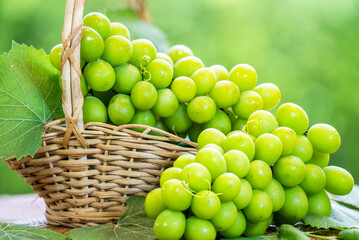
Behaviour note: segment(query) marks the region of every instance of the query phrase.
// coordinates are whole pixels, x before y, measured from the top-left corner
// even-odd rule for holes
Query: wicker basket
[[[46,217],[49,224],[76,227],[99,224],[117,220],[126,209],[125,201],[129,195],[144,195],[158,186],[160,175],[165,168],[172,165],[172,160],[184,153],[196,153],[196,144],[156,128],[140,125],[129,125],[116,126],[100,123],[89,123],[83,126],[82,112],[83,97],[80,88],[81,71],[79,66],[80,54],[79,44],[82,36],[82,17],[85,0],[67,0],[63,37],[62,73],[63,81],[63,95],[62,104],[66,119],[52,121],[45,126],[42,137],[42,148],[38,150],[34,157],[26,157],[20,160],[12,159],[5,160],[12,170],[16,170],[34,190],[38,192],[39,196],[44,198],[47,206]],[[142,133],[131,130],[135,127],[145,129]],[[183,147],[174,143],[186,143],[189,147]],[[151,131],[162,134],[162,136],[151,135]]]

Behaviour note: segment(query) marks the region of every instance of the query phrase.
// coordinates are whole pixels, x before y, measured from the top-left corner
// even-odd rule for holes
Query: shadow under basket
[[[159,186],[159,178],[164,169],[171,166],[176,158],[185,153],[196,154],[197,144],[155,128],[142,125],[129,125],[116,126],[100,123],[88,123],[81,132],[90,147],[84,148],[74,136],[70,137],[67,149],[62,144],[66,130],[65,121],[61,119],[50,122],[45,126],[42,137],[42,146],[33,157],[26,157],[19,160],[13,159],[7,159],[11,169],[17,171],[45,201],[47,206],[45,215],[49,224],[71,227],[79,227],[87,225],[93,225],[116,221],[126,211],[125,200],[132,195],[145,195],[153,189]],[[132,130],[134,127],[144,129],[143,133]]]

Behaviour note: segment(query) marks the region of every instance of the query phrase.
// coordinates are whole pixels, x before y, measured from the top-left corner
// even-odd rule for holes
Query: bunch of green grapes
[[[182,155],[174,163],[173,167],[166,169],[162,174],[160,180],[160,187],[149,193],[145,202],[145,209],[149,217],[155,218],[154,232],[157,239],[214,239],[219,235],[226,238],[234,238],[242,235],[249,236],[262,235],[273,221],[279,224],[286,223],[293,224],[300,221],[308,214],[320,214],[328,217],[331,212],[331,203],[327,192],[337,195],[345,195],[351,192],[354,184],[353,178],[349,172],[342,168],[334,166],[328,166],[329,154],[334,153],[340,147],[340,137],[336,129],[327,124],[315,124],[307,131],[309,121],[306,112],[296,104],[287,103],[280,106],[275,116],[268,111],[260,110],[253,112],[248,118],[245,130],[230,132],[227,136],[217,129],[209,128],[201,132],[198,137],[199,152],[195,155]]]

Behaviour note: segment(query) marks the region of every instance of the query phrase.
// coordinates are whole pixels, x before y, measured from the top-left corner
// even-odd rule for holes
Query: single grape
[[[309,120],[307,115],[305,111],[299,106],[293,103],[286,103],[281,105],[278,109],[276,113],[276,117],[280,126],[283,126],[288,127],[292,129],[299,135],[303,135],[306,131],[308,128],[309,124]]]
[[[269,112],[265,110],[260,110],[255,112],[250,115],[247,121],[247,126],[246,124],[248,134],[252,135],[256,137],[257,137],[265,133],[270,133],[275,129],[278,127],[278,123],[275,117]]]
[[[226,139],[226,136],[220,131],[214,128],[208,128],[204,130],[199,134],[197,142],[198,144],[198,149],[200,149],[204,147],[206,145],[212,143],[217,145],[222,148],[223,148],[223,145]]]
[[[228,136],[224,143],[223,148],[224,151],[227,152],[231,150],[237,150],[241,151],[246,154],[249,160],[252,161],[255,154],[255,145],[252,139],[248,134],[241,132],[237,132]]]
[[[241,151],[237,150],[230,150],[224,154],[224,156],[226,163],[227,167],[227,171],[233,173],[239,177],[237,178],[242,178],[246,176],[249,170],[250,164],[250,162],[246,154]]]
[[[169,209],[165,210],[159,214],[155,221],[153,230],[155,235],[157,239],[161,240],[170,239],[180,239],[183,235],[185,231],[186,224],[186,220],[185,216],[182,212],[176,211]]]
[[[268,110],[272,109],[277,106],[280,101],[281,95],[279,88],[274,84],[272,83],[262,83],[254,88],[253,91],[257,92],[261,97],[263,101],[263,108],[264,110]]]
[[[233,225],[229,228],[227,230],[219,232],[225,237],[228,238],[235,238],[241,236],[244,232],[246,228],[246,220],[244,215],[240,209],[237,213],[237,218]]]
[[[177,111],[179,104],[177,99],[175,95],[170,89],[167,88],[158,90],[158,95],[157,100],[152,110],[157,115],[161,117],[168,117],[173,115]]]
[[[308,200],[306,195],[302,188],[298,186],[293,186],[295,187],[285,188],[285,201],[283,206],[278,212],[280,215],[286,219],[287,223],[292,223],[292,224],[296,223],[301,220],[305,217],[308,211]]]
[[[269,195],[272,201],[273,205],[273,212],[275,212],[281,209],[284,204],[285,198],[285,194],[284,190],[282,186],[277,180],[273,179],[272,178],[268,186],[262,190],[264,191]]]
[[[324,172],[326,176],[326,183],[325,190],[333,194],[338,195],[345,195],[350,193],[354,185],[354,180],[352,175],[346,170],[340,167],[334,166],[328,166],[324,168]]]
[[[187,107],[184,103],[180,103],[177,110],[172,116],[163,119],[166,125],[170,130],[175,132],[176,133],[184,133],[191,127],[192,123],[192,121],[189,117],[187,113]]]
[[[132,103],[130,96],[129,96],[125,94],[116,94],[116,95],[112,97],[108,107],[108,114],[111,121],[116,125],[120,125],[125,124],[130,122],[133,117],[135,113],[135,109],[133,104]]]
[[[183,77],[179,77],[174,80],[171,85],[171,89],[175,94],[178,99],[179,102],[183,103],[191,101],[195,96],[196,95],[197,89],[196,85],[192,79],[188,77],[182,76]]]
[[[134,85],[131,91],[131,99],[135,107],[140,110],[147,110],[152,108],[155,104],[157,100],[157,96],[158,96],[156,89],[151,83],[144,81],[140,81]]]
[[[107,110],[106,106],[97,98],[92,96],[88,96],[84,98],[83,109],[83,119],[84,123],[91,122],[99,122],[106,123],[108,119]]]
[[[111,25],[111,31],[110,36],[119,35],[120,35],[130,40],[130,33],[127,27],[121,23],[117,22],[112,22]]]
[[[211,120],[207,122],[203,125],[205,129],[210,128],[214,128],[221,131],[224,134],[228,134],[231,130],[231,122],[227,114],[224,112],[220,110],[217,110],[215,115]]]
[[[218,150],[223,156],[224,152],[223,149],[219,146],[213,143],[208,143],[210,144],[206,144],[206,145],[202,147],[202,149],[207,148],[214,148]]]
[[[173,167],[181,168],[182,169],[189,164],[194,162],[195,160],[195,155],[191,154],[184,154],[182,155],[175,160],[173,164]]]
[[[326,192],[324,190],[313,195],[309,195],[308,198],[308,214],[321,214],[321,215],[329,217],[331,213],[331,203],[329,198]]]
[[[239,117],[245,119],[249,118],[250,115],[254,112],[258,110],[262,110],[263,108],[263,102],[260,95],[257,93],[253,91],[245,91],[240,93],[239,99],[232,107],[234,113]]]
[[[228,75],[229,77],[228,71],[224,66],[220,65],[214,65],[210,67],[216,74],[217,77],[217,81],[226,80],[228,80]]]
[[[313,152],[313,148],[311,143],[306,136],[302,135],[298,135],[300,136],[297,136],[297,142],[296,146],[292,152],[291,151],[291,155],[298,156],[303,162],[307,162],[311,159]]]
[[[142,76],[139,70],[133,65],[126,63],[124,64],[119,66],[115,68],[116,79],[114,84],[112,88],[117,92],[122,93],[130,94],[132,89],[134,85],[142,80]]]
[[[246,217],[246,219],[253,223],[256,223],[267,220],[269,218],[273,211],[273,204],[270,196],[265,192],[261,190],[255,189],[253,191],[252,199],[247,207],[243,209],[243,211]]]
[[[80,54],[82,59],[87,62],[95,61],[96,59],[100,58],[103,53],[104,49],[104,42],[100,35],[93,29],[89,27],[84,26],[83,29],[83,36],[81,40],[81,47]]]
[[[204,67],[204,65],[202,61],[198,58],[193,56],[186,56],[188,57],[181,58],[179,61],[175,62],[174,69],[174,79],[178,77],[183,76],[189,77],[197,70]]]
[[[210,97],[214,100],[218,108],[227,108],[233,106],[240,98],[240,92],[238,86],[234,83],[228,80],[221,80],[216,83],[212,89],[210,93]]]
[[[237,130],[241,130],[239,131],[243,130],[247,123],[247,119],[243,119],[238,117],[237,119],[236,117],[236,119],[232,125],[232,131]]]
[[[115,72],[112,66],[104,60],[98,59],[98,60],[91,62],[87,64],[84,70],[84,76],[88,84],[93,90],[101,92],[107,91],[111,89],[115,82],[116,77]]]
[[[120,35],[114,35],[116,36],[111,36],[107,38],[104,42],[104,51],[102,55],[102,59],[106,60],[108,62],[113,66],[118,66],[122,64],[127,63],[130,58],[131,57],[133,52],[133,48],[131,42],[126,38]]]
[[[197,70],[191,75],[191,79],[195,82],[197,89],[196,96],[202,96],[208,94],[215,85],[217,80],[216,74],[213,70],[209,68],[204,67]]]
[[[215,181],[213,182],[212,189],[214,193],[220,194],[219,197],[221,201],[221,202],[225,202],[230,201],[235,197],[237,196],[240,191],[241,188],[241,184],[240,180],[235,174],[227,172],[217,177]]]
[[[282,153],[282,148],[283,148],[281,140],[276,136],[272,134],[268,133],[266,133],[261,135],[256,139],[255,144],[255,159],[261,160],[265,162],[270,166],[272,165],[278,160]]]
[[[244,235],[248,237],[253,237],[257,236],[264,235],[267,229],[268,225],[268,220],[266,220],[256,223],[254,223],[250,222],[247,218],[246,227],[246,228],[244,232]]]
[[[209,221],[193,216],[192,216],[187,219],[186,223],[186,227],[184,235],[186,240],[200,240],[198,239],[205,240],[215,240],[216,238],[216,231],[214,227]]]
[[[304,180],[300,183],[300,187],[307,193],[305,194],[315,194],[321,191],[325,188],[326,182],[326,176],[323,170],[318,166],[314,164],[306,164],[306,172]]]
[[[188,46],[180,45],[173,45],[169,50],[167,54],[172,59],[173,63],[175,63],[179,60],[185,57],[192,56],[194,55],[190,48],[186,47]]]
[[[173,69],[174,65],[174,64],[172,60],[167,54],[159,52],[157,52],[156,57],[156,59],[161,59],[167,61],[169,64],[170,62],[170,64]]]
[[[184,167],[182,171],[180,176],[180,180],[185,181],[190,189],[196,192],[198,192],[202,190],[207,190],[210,188],[211,182],[211,175],[207,168],[201,164],[196,162],[193,162]]]
[[[146,68],[146,69],[150,74],[150,80],[149,82],[153,84],[156,88],[156,89],[160,89],[168,87],[171,83],[173,75],[173,69],[171,65],[167,61],[160,59],[155,59],[149,63]]]
[[[214,148],[205,148],[198,151],[195,161],[202,164],[203,165],[208,169],[211,174],[212,180],[212,182],[219,176],[224,173],[227,172],[227,168],[225,160],[221,152]]]
[[[238,211],[235,205],[232,201],[227,201],[229,202],[225,202],[221,203],[221,207],[219,211],[210,221],[213,225],[217,231],[224,231],[230,228],[235,222],[237,218]]]
[[[301,183],[305,177],[306,172],[305,165],[301,159],[295,156],[289,155],[285,156],[283,156],[274,164],[273,169],[273,174],[276,179],[283,185],[288,187],[292,187]]]
[[[86,26],[90,27],[97,31],[101,36],[104,40],[105,39],[110,36],[111,32],[111,23],[109,19],[104,14],[97,12],[91,12],[84,17],[83,21],[83,25]]]
[[[162,173],[160,177],[160,186],[162,187],[165,182],[171,179],[176,179],[181,180],[181,176],[182,170],[183,169],[175,167],[172,167],[165,169]]]
[[[166,209],[167,209],[167,207],[164,203],[162,199],[161,188],[157,188],[153,190],[146,196],[144,207],[145,207],[145,211],[148,217],[155,219],[160,213]]]
[[[217,215],[221,208],[221,202],[219,198],[214,192],[207,190],[203,190],[199,192],[193,197],[193,198],[191,206],[191,210],[195,216],[206,220],[211,219]]]
[[[253,188],[262,189],[266,188],[269,184],[272,178],[272,173],[271,169],[267,163],[261,160],[255,160],[250,163],[250,165],[249,170],[245,178],[251,185]]]
[[[200,97],[196,97],[189,102],[187,109],[187,111],[188,115],[193,122],[200,123],[204,123],[209,121],[215,116],[216,112],[216,107],[215,103],[210,97],[204,96],[198,96]]]
[[[239,193],[233,200],[233,201],[236,206],[238,210],[243,209],[248,206],[252,199],[253,193],[252,187],[248,181],[244,179],[240,179],[241,183],[241,189]]]
[[[192,142],[196,142],[198,141],[198,137],[200,133],[204,130],[203,125],[204,124],[193,123],[191,127],[188,130],[188,134],[189,138]]]
[[[156,123],[156,118],[154,114],[151,110],[136,110],[134,115],[130,122],[130,124],[138,124],[150,126],[154,127]],[[141,132],[145,131],[144,130],[143,128],[134,128],[133,130]]]
[[[321,123],[322,124],[316,124],[311,127],[308,132],[308,138],[312,144],[314,149],[322,153],[325,153],[330,154],[336,152],[340,146],[341,142],[340,136],[336,129],[330,125]]]
[[[61,56],[63,48],[62,44],[57,44],[51,49],[50,54],[50,60],[53,66],[59,70],[61,70]]]
[[[178,211],[183,211],[187,209],[191,206],[192,199],[192,195],[188,192],[182,184],[180,180],[176,179],[170,179],[165,182],[161,188],[162,198],[167,207],[173,210]]]
[[[257,74],[254,68],[251,66],[247,64],[239,64],[235,66],[234,66],[229,73],[229,80],[233,82],[239,87],[240,91],[244,91],[253,89],[256,85],[257,81]]]
[[[324,167],[328,166],[330,156],[328,155],[330,154],[321,153],[317,151],[313,150],[313,153],[311,159],[306,163],[310,163],[315,164],[321,167],[322,168],[326,168]]]
[[[150,40],[144,39],[136,39],[131,42],[133,47],[133,53],[129,61],[129,63],[130,63],[138,68],[142,66],[147,66],[148,62],[149,62],[155,59],[156,57],[157,50],[155,46]],[[148,60],[144,59],[145,55]]]
[[[297,135],[294,130],[291,129],[287,127],[281,127],[274,129],[272,132],[272,134],[276,136],[281,140],[283,148],[282,153],[282,155],[287,155],[292,153],[295,148],[296,148],[298,139]]]

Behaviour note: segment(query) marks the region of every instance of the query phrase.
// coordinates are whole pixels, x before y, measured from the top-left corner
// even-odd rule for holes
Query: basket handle
[[[81,89],[80,47],[81,40],[82,36],[83,12],[86,0],[67,0],[65,14],[62,36],[63,49],[61,62],[62,82],[63,88],[62,101],[62,105],[65,117],[66,126],[67,128],[63,140],[64,147],[67,148],[69,139],[73,133],[83,147],[88,147],[88,144],[80,132],[84,129],[82,109],[84,98]]]

